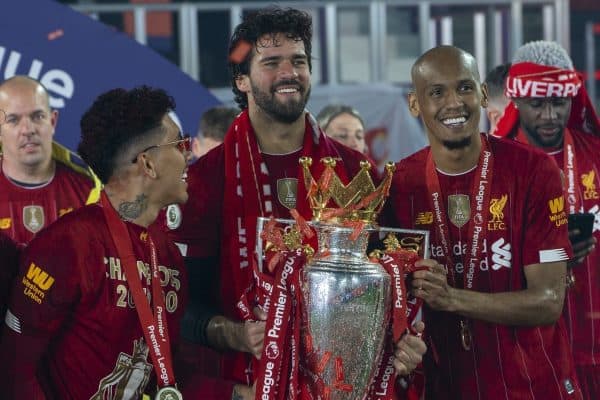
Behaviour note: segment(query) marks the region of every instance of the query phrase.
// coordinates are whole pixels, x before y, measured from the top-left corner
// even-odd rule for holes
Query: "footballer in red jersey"
[[[19,246],[24,246],[43,228],[70,211],[97,200],[99,192],[99,183],[95,183],[92,172],[75,155],[65,148],[52,141],[58,118],[58,111],[50,109],[48,92],[40,83],[26,76],[16,76],[3,82],[0,86],[0,108],[3,112],[4,119],[0,125],[0,142],[1,146],[0,171],[0,231],[9,235]]]
[[[600,395],[600,270],[600,253],[596,244],[600,238],[600,201],[597,189],[600,182],[598,174],[598,152],[600,148],[600,121],[587,94],[583,81],[574,68],[568,53],[558,43],[545,41],[534,41],[521,46],[516,53],[506,81],[505,96],[511,100],[495,132],[497,136],[504,136],[535,146],[552,155],[563,172],[564,192],[569,214],[588,213],[594,214],[591,233],[575,232],[576,224],[568,228],[574,255],[569,264],[569,285],[565,301],[564,315],[579,381],[585,399],[597,399]]]
[[[439,46],[423,54],[413,66],[412,77],[415,90],[409,97],[409,106],[413,115],[422,117],[431,146],[399,162],[388,201],[393,216],[401,227],[427,229],[431,235],[431,259],[420,262],[429,269],[413,273],[412,291],[428,305],[424,310],[431,350],[426,357],[426,396],[430,399],[582,399],[561,314],[565,289],[566,263],[572,253],[567,235],[567,213],[558,170],[554,162],[542,152],[512,142],[489,138],[478,132],[480,110],[487,102],[485,88],[481,87],[475,59],[463,50],[450,46]]]
[[[255,377],[251,367],[253,358],[261,355],[265,328],[264,313],[254,309],[256,320],[241,322],[235,306],[252,281],[251,261],[255,250],[257,217],[290,218],[289,209],[295,208],[302,217],[310,220],[311,214],[298,162],[299,155],[312,157],[311,173],[322,170],[321,158],[329,156],[338,159],[335,170],[345,183],[358,171],[360,162],[365,156],[325,136],[314,119],[305,109],[311,90],[311,54],[312,20],[309,14],[299,10],[270,7],[247,15],[235,29],[230,42],[230,59],[232,90],[242,111],[230,127],[223,144],[211,151],[190,168],[190,200],[181,215],[174,206],[167,224],[177,228],[174,238],[184,253],[189,274],[193,308],[201,318],[184,319],[182,331],[186,338],[225,351],[222,373],[238,382],[252,385]],[[412,335],[405,335],[403,339],[415,346],[415,360],[426,351],[424,343]],[[403,373],[415,367],[405,368],[411,360],[398,369]]]
[[[200,398],[214,400],[230,397],[234,384],[189,376],[175,367],[180,322],[188,300],[187,277],[179,251],[154,223],[161,209],[169,204],[185,202],[188,198],[186,176],[190,145],[189,137],[184,137],[169,115],[175,102],[162,90],[143,86],[131,90],[115,89],[100,96],[82,118],[82,138],[79,151],[105,185],[99,204],[85,206],[61,218],[34,238],[24,251],[8,308],[1,350],[6,357],[0,376],[4,397],[29,399],[101,399],[124,400],[145,398],[149,395],[158,398]]]

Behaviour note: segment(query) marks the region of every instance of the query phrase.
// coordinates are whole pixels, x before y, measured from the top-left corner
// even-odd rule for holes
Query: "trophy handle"
[[[408,229],[381,227],[373,228],[379,235],[380,242],[388,233],[392,233],[398,237],[402,244],[410,247],[414,247],[421,258],[426,259],[430,257],[430,236],[429,231],[423,230]],[[270,221],[271,218],[257,217],[257,238],[255,252],[259,271],[263,273],[263,264],[264,252],[262,240],[259,239],[265,225]],[[275,220],[278,224],[287,225],[294,225],[296,220],[290,219],[276,218]],[[308,221],[309,225],[313,225],[313,221]]]

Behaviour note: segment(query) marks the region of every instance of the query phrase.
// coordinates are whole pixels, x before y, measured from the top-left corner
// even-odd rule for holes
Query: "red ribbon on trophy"
[[[321,393],[326,399],[332,390],[345,391],[353,391],[351,383],[345,381],[342,359],[327,351],[320,354],[311,351],[312,338],[307,333],[301,339],[301,332],[308,332],[302,326],[307,320],[302,304],[301,284],[301,271],[306,262],[306,257],[301,248],[291,251],[267,252],[266,264],[271,265],[275,274],[266,271],[262,272],[254,264],[254,283],[245,293],[238,303],[238,310],[242,318],[248,320],[253,318],[252,309],[259,305],[267,314],[263,351],[260,360],[255,360],[256,382],[256,398],[273,400],[296,399],[316,399],[314,392]],[[394,345],[408,330],[419,314],[423,300],[409,296],[405,282],[416,269],[414,264],[420,257],[413,251],[398,249],[393,251],[385,252],[381,258],[376,260],[391,276],[392,299],[391,316],[385,345],[369,391],[368,399],[391,400],[396,399],[396,391],[412,390],[420,393],[421,387],[408,389],[396,384],[396,373],[393,365],[394,353]],[[335,379],[328,387],[317,374],[329,365],[333,365],[335,372]],[[309,373],[306,368],[301,368],[300,357],[300,339],[304,345],[307,354],[302,354],[303,361],[312,371],[316,371],[317,375]]]

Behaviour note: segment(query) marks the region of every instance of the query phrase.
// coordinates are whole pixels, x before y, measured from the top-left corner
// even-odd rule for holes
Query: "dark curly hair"
[[[81,133],[81,140],[78,146],[78,152],[83,159],[94,171],[103,183],[107,183],[113,174],[121,156],[125,155],[133,145],[145,140],[154,133],[156,128],[161,126],[163,117],[170,111],[175,109],[175,100],[163,90],[142,86],[129,90],[120,88],[111,90],[99,96],[83,116],[80,121]]]
[[[258,39],[265,35],[283,33],[289,38],[303,42],[308,60],[309,71],[312,71],[312,59],[311,55],[312,45],[312,18],[308,13],[292,8],[283,9],[278,7],[269,7],[248,14],[244,17],[243,22],[236,27],[229,44],[229,66],[231,74],[231,83],[236,101],[242,110],[248,107],[247,95],[239,90],[236,85],[236,81],[239,76],[250,74],[250,65]],[[252,48],[240,63],[230,58],[232,54],[242,42],[251,44]]]

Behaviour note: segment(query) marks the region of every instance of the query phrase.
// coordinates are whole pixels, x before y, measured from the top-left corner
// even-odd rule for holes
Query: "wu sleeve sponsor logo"
[[[554,223],[557,228],[567,223],[567,215],[564,209],[564,196],[559,196],[548,201],[548,204],[550,213],[549,220]]]
[[[29,266],[27,273],[22,279],[22,283],[24,287],[24,295],[28,297],[36,303],[41,304],[43,301],[47,292],[53,285],[56,279],[50,275],[41,268],[32,262]]]

